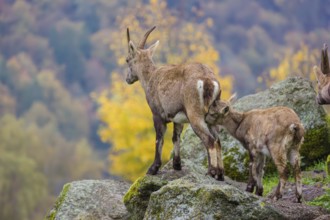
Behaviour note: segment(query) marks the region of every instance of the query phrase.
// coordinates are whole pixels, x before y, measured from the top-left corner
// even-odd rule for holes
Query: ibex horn
[[[328,50],[327,44],[324,44],[321,57],[321,70],[323,73],[324,74],[330,74],[330,67],[329,62],[327,48]]]
[[[129,45],[130,39],[129,28],[127,28],[127,35],[128,49],[128,53],[129,51]]]
[[[139,49],[144,49],[145,44],[149,35],[156,27],[155,25],[154,27],[153,27],[145,33],[144,37],[143,38],[140,42],[138,46]]]

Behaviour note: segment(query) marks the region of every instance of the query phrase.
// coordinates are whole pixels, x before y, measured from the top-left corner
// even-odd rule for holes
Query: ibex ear
[[[237,97],[237,94],[235,93],[229,98],[228,102],[231,104],[232,104],[236,101]]]
[[[323,77],[323,74],[320,69],[316,66],[314,66],[313,69],[314,74],[315,74],[318,81],[319,83],[320,81]]]
[[[129,52],[133,54],[134,56],[137,52],[138,53],[137,47],[136,47],[132,41],[129,41]]]
[[[152,57],[155,51],[159,44],[159,40],[157,41],[152,45],[148,48],[148,52],[150,56],[151,57]]]

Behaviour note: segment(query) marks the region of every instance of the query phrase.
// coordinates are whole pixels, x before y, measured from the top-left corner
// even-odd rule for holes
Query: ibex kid
[[[129,29],[127,29],[128,51],[128,55],[126,60],[129,68],[126,81],[129,85],[139,80],[145,92],[148,104],[152,112],[153,116],[154,127],[156,132],[156,146],[155,159],[147,173],[154,175],[157,173],[161,165],[161,156],[163,143],[163,139],[167,123],[174,122],[174,130],[172,139],[174,146],[173,168],[176,170],[181,170],[180,147],[180,138],[183,128],[183,123],[189,123],[196,134],[200,138],[207,149],[209,166],[207,173],[219,180],[224,180],[224,174],[221,153],[221,147],[220,140],[216,139],[215,132],[205,123],[205,116],[208,111],[209,106],[216,100],[220,99],[221,90],[219,82],[217,81],[213,72],[206,66],[202,64],[196,63],[176,65],[166,65],[159,67],[155,65],[152,59],[155,50],[159,43],[158,41],[145,50],[144,46],[149,35],[156,27],[152,27],[145,35],[137,46],[130,40]]]
[[[256,194],[262,196],[263,192],[262,178],[266,155],[271,156],[277,168],[279,174],[280,180],[275,193],[274,198],[276,200],[282,197],[283,190],[285,186],[288,176],[288,160],[293,168],[296,185],[296,199],[301,203],[302,193],[300,159],[299,149],[303,141],[304,129],[297,114],[291,109],[286,107],[275,107],[263,109],[257,109],[245,112],[239,112],[234,110],[231,106],[229,101],[217,100],[210,108],[209,112],[206,117],[207,124],[221,125],[226,128],[231,135],[238,140],[249,153],[250,160],[249,171],[249,178],[246,191],[253,192],[256,185]]]

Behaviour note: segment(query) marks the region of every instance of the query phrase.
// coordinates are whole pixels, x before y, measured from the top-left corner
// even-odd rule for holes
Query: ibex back
[[[156,132],[156,146],[155,159],[148,171],[148,174],[156,175],[161,165],[161,156],[163,143],[163,139],[167,123],[174,122],[174,130],[172,139],[174,146],[173,168],[181,171],[180,146],[180,136],[182,132],[184,123],[189,123],[196,134],[200,138],[207,149],[209,165],[208,172],[209,174],[219,180],[223,180],[223,167],[221,155],[221,147],[220,140],[216,138],[215,129],[208,126],[204,119],[210,105],[216,100],[220,99],[221,90],[219,82],[217,81],[213,72],[206,66],[202,64],[196,63],[176,65],[168,65],[156,67],[152,59],[155,50],[159,43],[159,41],[144,50],[144,46],[149,35],[156,27],[152,27],[146,34],[137,46],[130,40],[129,29],[127,29],[128,49],[128,56],[126,60],[129,66],[129,70],[126,80],[129,85],[139,80],[145,92],[148,104],[152,112],[153,116],[154,127]]]

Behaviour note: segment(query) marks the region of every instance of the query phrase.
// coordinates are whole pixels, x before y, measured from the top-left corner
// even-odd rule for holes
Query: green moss
[[[137,179],[130,187],[126,194],[124,195],[123,200],[124,204],[128,203],[134,196],[137,196],[138,192],[138,188],[140,187],[142,180],[143,182],[144,177],[141,177]]]
[[[328,154],[330,153],[329,142],[329,133],[328,135],[329,130],[327,126],[324,126],[320,128],[311,129],[306,132],[304,136],[304,142],[301,148],[300,153],[303,158],[302,159],[302,163],[304,166],[308,166],[316,160],[323,159],[325,159]]]
[[[328,155],[326,162],[326,170],[327,176],[330,176],[330,155]]]
[[[147,208],[149,201],[151,193],[152,193],[160,189],[160,188],[168,183],[168,181],[164,180],[163,180],[157,176],[153,176],[147,175],[137,179],[132,185],[128,191],[125,195],[123,199],[123,201],[126,207],[130,214],[131,214],[130,219],[142,219]]]
[[[306,203],[309,205],[310,205],[322,207],[328,210],[329,212],[330,210],[330,189],[327,189],[325,194],[324,194],[321,196],[314,199],[314,200]]]
[[[56,214],[58,210],[61,206],[64,201],[68,191],[69,191],[71,185],[70,184],[70,183],[64,185],[62,191],[56,201],[54,207],[50,212],[49,215],[48,215],[43,219],[46,220],[55,220]]]

